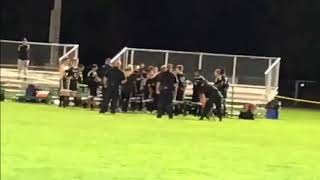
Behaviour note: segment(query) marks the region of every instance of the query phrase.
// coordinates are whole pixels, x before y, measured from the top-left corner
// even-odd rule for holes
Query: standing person
[[[71,66],[66,72],[66,76],[68,81],[68,89],[72,91],[77,91],[78,85],[79,72],[78,63],[78,59],[72,59],[70,60]]]
[[[155,67],[150,67],[149,69],[148,78],[146,82],[147,95],[147,99],[152,99],[153,101],[148,103],[146,106],[148,111],[153,112],[153,111],[158,109],[158,94],[156,92],[157,77],[158,73],[156,68],[155,70]]]
[[[98,75],[98,66],[97,64],[93,64],[90,71],[88,72],[87,76],[87,80],[86,80],[89,90],[89,96],[90,94],[89,100],[89,104],[88,104],[92,111],[94,109],[95,105],[95,100],[94,102],[95,96],[96,98],[98,94],[97,93],[99,86],[101,83],[101,79]]]
[[[138,73],[132,69],[131,68],[127,68],[125,71],[125,74],[126,78],[125,82],[122,86],[121,97],[121,108],[123,112],[127,112],[128,110],[129,103],[131,98],[132,97],[134,96],[137,90],[136,84],[137,76],[138,78]]]
[[[218,89],[214,86],[207,84],[209,83],[205,80],[201,80],[200,83],[201,87],[201,91],[200,93],[201,99],[205,99],[205,104],[203,110],[201,114],[200,120],[202,120],[205,118],[209,119],[209,114],[212,109],[214,106],[215,104],[216,110],[216,114],[219,118],[220,121],[222,121],[222,103],[222,96]]]
[[[104,66],[103,64],[101,68],[99,68],[99,71],[97,71],[99,78],[103,79],[103,78],[110,69],[112,69],[111,62],[111,58],[106,58],[105,61]]]
[[[120,69],[121,65],[121,61],[117,61],[113,63],[113,68],[109,70],[103,79],[104,92],[103,93],[103,101],[102,101],[100,113],[104,113],[108,111],[110,101],[111,99],[111,113],[114,114],[116,113],[116,109],[118,108],[119,90],[120,86],[123,82],[125,80],[125,76],[123,72]]]
[[[78,83],[80,84],[84,84],[85,80],[83,75],[85,68],[86,67],[82,64],[79,64],[78,68],[79,66],[79,74]]]
[[[173,66],[170,64],[167,65],[167,69],[166,71],[159,74],[159,76],[156,88],[157,92],[158,95],[159,93],[159,105],[158,109],[157,118],[161,118],[164,114],[166,111],[168,114],[170,119],[174,118],[173,117],[173,99],[175,98],[177,89],[177,81],[176,77],[172,72]]]
[[[97,96],[97,90],[99,86],[99,83],[101,80],[98,76],[97,70],[98,72],[98,66],[97,64],[93,64],[92,67],[92,69],[88,72],[87,76],[88,80],[87,78],[88,85],[90,92],[90,96],[95,97]]]
[[[27,38],[24,37],[22,41],[22,44],[18,46],[18,60],[17,64],[18,70],[18,79],[20,79],[21,72],[23,69],[24,73],[24,79],[26,82],[28,73],[28,68],[30,61],[30,52],[31,50],[29,42],[28,43]]]
[[[179,101],[183,101],[184,97],[184,94],[186,86],[186,78],[184,74],[184,69],[183,65],[178,65],[176,69],[176,74],[178,82],[178,87],[176,100]]]
[[[229,87],[229,83],[228,79],[225,74],[225,70],[223,69],[216,69],[214,72],[214,78],[215,82],[214,83],[216,88],[219,90],[223,97],[223,114],[225,117],[226,113],[226,103],[227,95]]]
[[[177,93],[176,100],[179,101],[183,102],[184,100],[184,96],[186,85],[186,78],[184,74],[184,69],[183,65],[177,65],[176,70],[176,74],[178,82],[178,88]],[[178,104],[175,109],[175,114],[177,115],[183,113],[184,108],[185,110],[184,104]]]

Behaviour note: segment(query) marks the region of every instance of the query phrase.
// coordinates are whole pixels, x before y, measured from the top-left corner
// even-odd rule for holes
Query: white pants
[[[17,65],[18,69],[18,75],[20,75],[22,70],[24,71],[24,75],[28,75],[28,67],[30,60],[24,60],[18,59]]]

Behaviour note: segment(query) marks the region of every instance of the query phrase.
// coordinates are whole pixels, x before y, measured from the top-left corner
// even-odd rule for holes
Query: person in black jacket
[[[92,69],[88,72],[87,77],[88,86],[90,91],[90,96],[96,97],[97,95],[97,90],[99,86],[99,84],[101,81],[101,80],[98,76],[97,70],[98,72],[98,68],[97,64],[93,64],[92,67]]]
[[[22,44],[18,46],[18,61],[17,65],[18,69],[18,79],[20,79],[20,75],[22,70],[24,71],[24,76],[25,74],[24,80],[27,80],[28,71],[28,67],[30,62],[30,52],[31,50],[30,45],[27,40],[27,38],[23,38],[22,43]]]
[[[121,61],[117,61],[113,63],[113,68],[108,71],[103,80],[104,91],[103,94],[103,101],[102,101],[100,113],[104,113],[108,111],[110,100],[111,102],[111,113],[114,114],[115,114],[118,107],[119,91],[121,85],[124,81],[125,80],[125,76],[123,72],[120,69],[121,65]]]
[[[219,91],[222,94],[223,98],[223,104],[222,102],[223,108],[223,114],[225,117],[226,113],[226,102],[229,86],[229,82],[227,77],[223,68],[219,69],[217,69],[214,71],[214,75],[215,83],[214,81],[215,86]]]
[[[134,96],[137,91],[136,82],[138,75],[138,74],[136,71],[132,72],[132,69],[128,68],[125,71],[126,78],[125,82],[122,86],[121,97],[121,108],[123,112],[127,112],[128,111],[129,101],[130,103],[130,98]]]
[[[98,73],[98,77],[101,79],[103,79],[103,78],[110,69],[112,69],[111,62],[111,58],[107,58],[105,61],[104,66],[103,64],[101,68],[99,68],[99,69],[97,73]]]
[[[192,102],[195,103],[199,103],[200,101],[200,96],[201,84],[200,82],[206,79],[200,74],[200,70],[196,70],[194,73],[194,76],[192,80],[193,86]],[[201,110],[199,106],[191,106],[193,107],[188,107],[190,108],[189,112],[194,115],[196,116],[200,115],[200,112]]]
[[[212,109],[214,106],[215,104],[216,109],[216,113],[215,113],[219,118],[220,121],[222,121],[222,100],[223,96],[222,95],[216,87],[208,84],[209,83],[205,80],[202,80],[199,82],[201,85],[200,95],[202,99],[206,98],[205,102],[206,101],[203,109],[201,115],[200,120],[202,120],[205,118],[209,119],[209,114]]]
[[[66,71],[66,76],[68,80],[69,84],[68,82],[68,89],[72,91],[77,91],[78,87],[78,79],[80,75],[79,73],[78,60],[79,59],[71,59],[70,62],[71,63],[71,67],[67,70]]]
[[[184,101],[184,96],[186,85],[186,78],[184,73],[184,69],[183,65],[177,65],[177,66],[175,71],[178,83],[178,87],[177,91],[176,100],[182,102]],[[183,103],[175,106],[175,113],[176,115],[181,114],[186,110],[185,104]]]
[[[178,87],[176,99],[178,101],[183,101],[184,97],[184,94],[186,86],[186,78],[184,72],[184,67],[181,65],[177,65],[176,70],[176,74],[178,82]]]
[[[160,73],[159,76],[157,86],[156,85],[157,94],[159,94],[159,106],[157,116],[157,118],[161,118],[165,112],[167,112],[171,120],[173,117],[173,99],[175,99],[177,88],[177,79],[176,77],[172,72],[173,67],[170,63],[167,67],[167,71]]]

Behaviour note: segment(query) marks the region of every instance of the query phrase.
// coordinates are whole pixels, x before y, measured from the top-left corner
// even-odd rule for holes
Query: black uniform
[[[138,75],[137,73],[134,73],[127,77],[127,78],[126,82],[123,84],[121,94],[121,101],[122,111],[127,113],[128,109],[130,98],[134,96],[137,91],[136,82]]]
[[[160,83],[160,87],[159,104],[157,117],[160,118],[161,118],[164,113],[167,112],[169,116],[170,119],[173,118],[173,101],[175,90],[175,84],[177,84],[177,80],[176,76],[172,73],[168,71],[167,71],[165,72],[164,72],[159,75],[158,82]]]
[[[69,90],[76,91],[77,91],[77,87],[79,74],[79,68],[77,67],[73,67],[69,68],[66,72],[66,75],[69,80],[70,80],[69,89]]]
[[[89,71],[88,76],[87,74],[88,78],[88,81],[87,79],[89,90],[90,88],[90,96],[96,97],[97,95],[97,90],[99,86],[99,83],[97,81],[97,77],[98,75],[96,71],[91,71],[93,70]]]
[[[193,87],[192,102],[195,103],[199,103],[200,101],[201,82],[206,79],[204,77],[200,75],[201,76],[197,76],[193,77],[192,83],[193,81]],[[200,111],[201,111],[200,107],[196,105],[191,105],[190,107],[189,105],[189,109],[188,107],[190,113],[197,116],[200,115]]]
[[[206,79],[202,76],[195,76],[193,79],[193,89],[192,102],[198,102],[200,101],[199,94],[200,96],[201,85],[201,81],[205,80]]]
[[[123,72],[117,68],[115,67],[110,70],[109,70],[105,76],[107,79],[107,88],[104,89],[103,95],[103,99],[101,107],[100,113],[104,113],[108,111],[108,107],[111,99],[111,113],[115,113],[116,112],[119,96],[119,89],[122,81],[125,80],[125,76]]]
[[[201,120],[206,117],[207,118],[209,118],[209,114],[212,109],[214,104],[215,104],[216,108],[216,114],[219,118],[220,122],[222,119],[222,111],[221,107],[222,101],[222,95],[217,88],[206,83],[202,86],[201,93],[203,93],[207,99],[208,99],[204,108],[201,114]]]
[[[183,101],[184,97],[184,95],[186,84],[186,78],[184,74],[177,74],[178,86],[177,95],[176,100],[181,101]]]
[[[186,78],[184,74],[177,74],[176,77],[177,75],[178,86],[176,98],[177,101],[184,101],[184,94],[186,86]],[[178,115],[184,113],[182,112],[186,110],[186,105],[184,102],[183,104],[179,104],[175,106],[175,114]]]
[[[102,80],[105,75],[106,75],[108,71],[112,69],[113,68],[109,65],[107,64],[103,64],[105,65],[102,65],[101,69],[100,67],[99,69],[97,73],[98,73],[98,78],[99,76]]]
[[[223,98],[227,98],[227,93],[229,86],[228,78],[224,76],[221,76],[221,78],[216,79],[214,83],[215,83],[215,85],[223,96]]]
[[[226,102],[229,85],[229,82],[227,77],[225,76],[221,76],[221,78],[217,78],[215,81],[215,85],[221,94],[222,94],[223,98],[223,103],[222,101],[223,107],[223,115],[226,115]]]
[[[24,45],[20,46],[20,48],[18,54],[18,59],[25,61],[26,60],[30,60],[30,49],[28,49],[28,45]]]
[[[156,92],[156,85],[158,81],[159,76],[158,75],[151,78],[147,79],[146,83],[147,93],[147,99],[153,98],[153,102],[147,103],[146,106],[147,110],[151,112],[158,109],[159,101],[159,96]]]

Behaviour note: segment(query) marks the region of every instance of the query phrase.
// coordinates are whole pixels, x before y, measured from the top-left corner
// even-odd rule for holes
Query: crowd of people
[[[70,66],[62,66],[61,72],[62,72],[61,88],[73,91],[77,91],[77,83],[84,83],[88,85],[90,96],[93,99],[101,94],[102,100],[100,103],[100,113],[105,113],[109,111],[113,114],[118,112],[137,111],[146,110],[152,112],[157,112],[157,117],[160,118],[166,113],[171,120],[174,115],[184,114],[183,115],[189,114],[198,115],[201,120],[208,118],[212,111],[221,121],[226,112],[225,102],[229,85],[227,77],[225,76],[224,69],[216,69],[213,74],[215,81],[212,85],[201,74],[201,70],[195,70],[194,77],[188,81],[184,73],[184,65],[175,65],[170,64],[164,65],[159,68],[154,66],[146,66],[143,64],[133,66],[129,65],[127,68],[123,69],[121,61],[116,61],[112,63],[109,57],[103,66],[99,67],[95,64],[92,65],[87,73],[84,73],[84,65],[78,65],[77,59],[69,61]],[[64,102],[63,95],[59,101]]]

